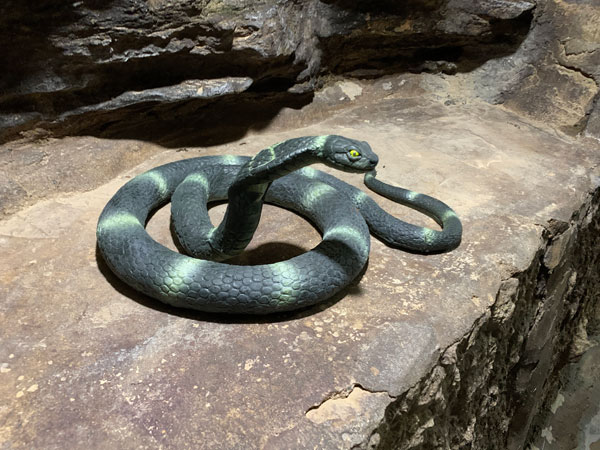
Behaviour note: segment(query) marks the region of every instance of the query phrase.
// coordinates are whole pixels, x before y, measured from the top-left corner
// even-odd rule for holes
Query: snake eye
[[[355,149],[350,149],[348,152],[349,156],[353,158],[357,158],[361,156],[360,152]]]

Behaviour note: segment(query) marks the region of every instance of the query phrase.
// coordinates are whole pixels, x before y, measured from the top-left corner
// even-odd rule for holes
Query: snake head
[[[372,170],[378,164],[378,157],[373,151],[368,143],[364,141],[360,141],[336,135],[329,135],[327,138],[323,147],[322,155],[326,164],[345,171],[352,172],[364,172]]]

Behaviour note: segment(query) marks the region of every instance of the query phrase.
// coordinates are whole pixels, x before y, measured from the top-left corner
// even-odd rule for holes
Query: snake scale
[[[104,260],[119,278],[137,290],[170,305],[212,312],[260,314],[291,310],[315,304],[336,294],[353,280],[367,263],[370,247],[370,231],[390,246],[418,253],[439,253],[456,248],[461,242],[462,224],[452,209],[440,201],[428,196],[385,184],[375,178],[378,159],[366,142],[330,135],[294,138],[265,149],[252,158],[233,156],[207,156],[178,161],[155,168],[132,179],[119,190],[104,208],[97,225],[97,243]],[[238,266],[220,262],[241,252],[250,241],[258,224],[264,201],[296,211],[311,220],[322,233],[322,241],[312,250],[287,260],[267,265]],[[384,211],[364,192],[330,175],[306,166],[318,161],[344,171],[365,173],[365,185],[378,193],[430,216],[442,227],[441,231],[417,226],[398,220]],[[144,228],[151,211],[172,200],[172,223],[179,242],[188,255],[177,253],[154,241]],[[228,200],[227,210],[221,224],[214,228],[207,214],[207,202]]]

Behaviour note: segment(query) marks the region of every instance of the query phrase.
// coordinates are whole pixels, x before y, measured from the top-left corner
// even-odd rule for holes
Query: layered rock
[[[235,123],[243,129],[268,120],[283,106],[297,107],[307,102],[320,76],[331,73],[371,76],[398,71],[442,71],[452,73],[473,68],[490,58],[511,53],[526,35],[534,3],[529,1],[476,2],[461,0],[394,2],[307,1],[303,2],[231,0],[221,1],[163,0],[117,0],[107,3],[88,0],[66,4],[52,0],[46,0],[30,5],[8,0],[0,8],[0,39],[13,43],[0,49],[0,60],[8,70],[0,83],[0,130],[4,140],[14,137],[16,132],[34,127],[50,128],[56,133],[91,133],[105,136],[136,137],[141,130],[158,127],[157,134],[163,138],[176,122],[181,129],[214,128],[211,118],[219,117],[221,122]],[[232,85],[216,100],[209,95],[198,96],[192,90],[181,89],[181,84],[216,78]],[[153,96],[155,89],[179,93],[175,96]],[[242,77],[252,81],[240,89],[233,77]],[[233,104],[244,105],[232,115]]]
[[[598,32],[600,20],[600,6],[597,2],[581,1],[538,0],[531,29],[524,42],[513,55],[488,62],[475,72],[469,81],[478,95],[494,103],[503,103],[510,108],[535,120],[542,121],[571,134],[582,132],[600,140],[600,36]]]

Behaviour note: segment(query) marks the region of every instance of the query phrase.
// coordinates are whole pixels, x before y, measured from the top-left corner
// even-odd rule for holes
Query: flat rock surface
[[[318,124],[286,132],[266,130],[222,146],[156,153],[141,165],[94,190],[43,200],[0,223],[0,426],[0,448],[102,448],[348,448],[366,441],[393,398],[406,390],[431,369],[441,351],[463,336],[494,300],[502,280],[527,267],[539,246],[543,227],[552,219],[567,221],[589,190],[598,183],[599,146],[534,127],[500,108],[481,104],[450,106],[431,101],[391,97],[345,109]],[[440,198],[456,210],[464,224],[463,244],[451,253],[432,256],[414,255],[390,248],[373,238],[369,264],[363,276],[340,296],[327,303],[298,313],[258,319],[235,318],[174,310],[138,294],[118,281],[100,260],[95,247],[95,223],[106,202],[127,179],[157,165],[183,158],[214,154],[250,154],[293,135],[340,134],[368,141],[380,157],[379,179]],[[308,222],[287,211],[268,206],[252,245],[238,263],[273,262],[308,250],[319,242],[319,234]],[[156,239],[172,247],[166,206],[152,218],[147,228]],[[396,216],[417,223],[431,225],[430,220],[403,207],[378,198],[379,203]],[[354,174],[335,173],[359,187],[362,179]],[[217,219],[223,211],[223,204],[210,211]]]

